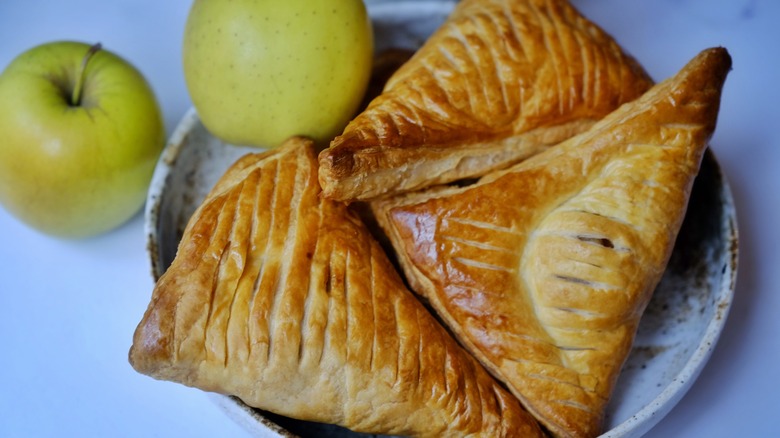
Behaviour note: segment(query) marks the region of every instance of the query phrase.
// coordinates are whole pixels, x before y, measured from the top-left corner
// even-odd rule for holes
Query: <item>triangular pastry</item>
[[[245,156],[230,168],[189,221],[173,264],[157,283],[149,307],[135,333],[129,359],[138,372],[207,390],[236,396],[249,405],[294,418],[337,424],[362,432],[424,436],[542,436],[538,423],[480,364],[461,347],[405,287],[398,273],[355,215],[342,204],[320,197],[315,150],[311,141],[294,138],[275,151]]]
[[[372,206],[378,221],[391,240],[412,288],[425,296],[459,340],[497,376],[545,426],[557,436],[590,437],[600,433],[605,408],[634,337],[641,316],[665,268],[686,210],[690,190],[717,119],[722,85],[732,63],[726,49],[718,48],[702,52],[675,76],[658,85],[637,100],[621,107],[588,130],[507,170],[489,175],[470,187],[450,187],[374,201]]]
[[[565,0],[462,0],[448,19],[426,42],[413,57],[390,78],[381,95],[374,99],[366,110],[357,116],[320,156],[320,182],[327,197],[340,200],[365,200],[387,193],[403,192],[484,174],[492,170],[504,168],[584,130],[623,103],[638,97],[653,84],[646,73],[610,36],[580,14]]]

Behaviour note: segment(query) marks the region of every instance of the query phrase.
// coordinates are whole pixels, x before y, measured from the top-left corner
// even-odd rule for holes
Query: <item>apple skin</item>
[[[64,238],[80,238],[100,234],[118,226],[135,214],[143,204],[156,162],[165,143],[165,131],[160,109],[152,90],[140,72],[122,58],[105,50],[98,50],[86,63],[80,105],[71,105],[71,96],[85,56],[91,46],[80,42],[58,41],[40,45],[21,54],[10,63],[0,77],[0,202],[11,214],[39,231]]]
[[[213,135],[228,143],[247,146],[274,147],[292,135],[307,136],[322,144],[339,134],[354,115],[362,99],[370,76],[373,52],[373,36],[371,23],[362,0],[231,0],[194,0],[186,23],[183,47],[183,69],[190,96],[202,122]]]

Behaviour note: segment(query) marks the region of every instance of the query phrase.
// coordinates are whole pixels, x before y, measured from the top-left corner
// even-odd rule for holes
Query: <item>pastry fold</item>
[[[293,418],[337,424],[361,432],[423,436],[542,436],[538,423],[473,357],[466,353],[403,284],[402,279],[358,218],[344,205],[323,198],[317,180],[317,162],[312,142],[295,137],[274,151],[242,157],[224,175],[187,224],[175,260],[155,286],[150,305],[136,330],[129,356],[132,366],[141,373],[214,392],[237,396],[247,404]]]
[[[320,182],[327,197],[346,201],[370,199],[388,193],[397,193],[482,175],[497,169],[502,169],[586,129],[623,103],[636,99],[653,84],[638,62],[626,55],[612,38],[578,12],[565,0],[462,0],[449,17],[408,62],[389,79],[382,94],[373,100],[320,155]]]
[[[371,204],[378,221],[391,240],[412,289],[425,296],[458,339],[556,436],[591,437],[600,434],[605,408],[632,343],[641,316],[665,268],[687,208],[691,187],[716,124],[722,86],[732,63],[726,49],[714,48],[702,52],[674,76],[597,122],[591,129],[506,170],[490,174],[472,186],[443,188],[376,200]]]

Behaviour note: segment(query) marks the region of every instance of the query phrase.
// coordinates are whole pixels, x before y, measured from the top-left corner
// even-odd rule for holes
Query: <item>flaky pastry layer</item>
[[[674,76],[599,121],[591,129],[502,172],[492,173],[470,187],[444,188],[386,198],[371,203],[376,218],[389,237],[412,288],[426,298],[458,338],[557,437],[594,437],[601,432],[604,411],[633,340],[640,318],[666,266],[687,207],[691,187],[716,124],[722,87],[732,61],[724,48],[706,49]]]
[[[452,14],[411,59],[390,78],[382,93],[320,154],[320,182],[327,197],[340,200],[362,200],[477,176],[511,165],[588,128],[595,122],[622,104],[638,97],[653,84],[646,73],[610,36],[584,17],[565,0],[462,0]]]
[[[175,260],[155,286],[150,304],[134,335],[129,361],[138,372],[210,391],[237,396],[248,405],[294,418],[336,424],[361,432],[433,437],[446,436],[542,436],[538,422],[471,356],[465,352],[404,285],[394,267],[359,219],[345,205],[323,198],[317,180],[317,163],[312,142],[295,137],[274,151],[246,156],[230,167],[186,226]]]

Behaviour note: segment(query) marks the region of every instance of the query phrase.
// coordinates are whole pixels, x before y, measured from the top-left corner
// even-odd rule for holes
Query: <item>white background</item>
[[[780,356],[780,115],[777,109],[780,98],[780,2],[772,0],[574,0],[575,5],[614,36],[658,80],[673,74],[701,49],[719,44],[728,48],[735,64],[725,87],[718,128],[711,144],[732,186],[737,205],[741,242],[739,276],[734,304],[722,337],[707,367],[679,405],[649,433],[649,437],[683,437],[772,436],[780,429],[780,378],[777,371]],[[135,373],[126,361],[132,333],[147,305],[152,285],[140,213],[121,228],[99,237],[80,241],[57,240],[32,231],[0,209],[0,437],[74,436],[152,436],[225,437],[246,435],[204,393],[170,383],[156,381]],[[189,0],[0,0],[0,70],[16,55],[37,44],[63,38],[99,42],[133,62],[151,82],[163,109],[169,135],[190,104],[181,70],[180,47]]]

